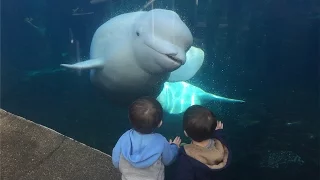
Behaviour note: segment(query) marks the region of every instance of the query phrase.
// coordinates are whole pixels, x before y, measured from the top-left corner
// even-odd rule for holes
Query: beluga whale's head
[[[170,10],[158,9],[154,9],[150,11],[142,13],[135,21],[132,34],[133,38],[133,49],[138,65],[143,69],[149,73],[152,74],[171,72],[177,69],[186,62],[186,54],[193,42],[193,38],[189,29],[186,25],[180,18],[178,14]]]

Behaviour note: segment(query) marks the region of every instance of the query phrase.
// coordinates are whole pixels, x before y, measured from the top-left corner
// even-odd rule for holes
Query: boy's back
[[[209,150],[206,148],[191,144],[187,144],[187,145],[180,147],[177,159],[178,162],[177,167],[176,176],[175,180],[210,180],[214,179],[214,180],[218,179],[218,172],[225,168],[229,165],[231,158],[231,154],[229,151],[227,146],[223,145],[224,150],[223,159],[222,163],[215,164],[213,163],[217,156],[216,150]],[[216,139],[222,140],[219,138]]]
[[[177,161],[177,168],[175,180],[214,180],[218,179],[218,172],[225,168],[229,165],[231,158],[231,154],[228,147],[222,136],[223,123],[217,121],[214,114],[207,109],[203,107],[199,106],[193,106],[188,108],[184,115],[184,126],[185,134],[192,139],[192,143],[182,146],[179,150]]]
[[[166,139],[161,135],[156,133],[143,135],[133,130],[129,130],[118,140],[120,148],[116,147],[113,153],[115,155],[120,153],[119,165],[119,169],[122,174],[122,180],[138,180],[147,179],[164,180],[164,165],[162,162],[166,160],[162,158],[162,153],[165,148],[166,144]],[[168,152],[165,158],[170,158],[176,154],[173,153],[168,155]],[[117,155],[112,158],[116,159]],[[119,152],[116,152],[118,148]]]

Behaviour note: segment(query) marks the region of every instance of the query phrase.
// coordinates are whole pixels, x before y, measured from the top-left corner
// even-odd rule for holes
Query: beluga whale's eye
[[[140,36],[140,34],[137,30],[136,35],[139,36]]]

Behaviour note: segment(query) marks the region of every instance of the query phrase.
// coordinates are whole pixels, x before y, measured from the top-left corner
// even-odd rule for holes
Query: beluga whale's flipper
[[[92,59],[80,62],[73,64],[61,64],[62,67],[71,68],[69,69],[83,70],[92,69],[103,68],[104,64],[104,60],[101,58],[95,58],[97,59]]]
[[[176,70],[170,73],[170,78],[169,76],[168,82],[172,82],[185,81],[191,79],[198,71],[201,67],[203,63],[204,59],[204,52],[202,49],[192,46],[191,47],[187,52],[186,55],[186,63]]]

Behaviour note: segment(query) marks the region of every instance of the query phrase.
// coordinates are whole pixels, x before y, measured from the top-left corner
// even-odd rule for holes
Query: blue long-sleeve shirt
[[[113,165],[117,168],[119,168],[120,154],[133,166],[137,168],[145,168],[150,166],[158,160],[162,155],[162,162],[164,165],[168,165],[172,163],[176,157],[178,152],[178,147],[174,144],[169,144],[165,137],[160,134],[156,133],[148,134],[141,134],[132,129],[130,129],[123,134],[119,139],[114,148],[112,153],[112,157]]]

